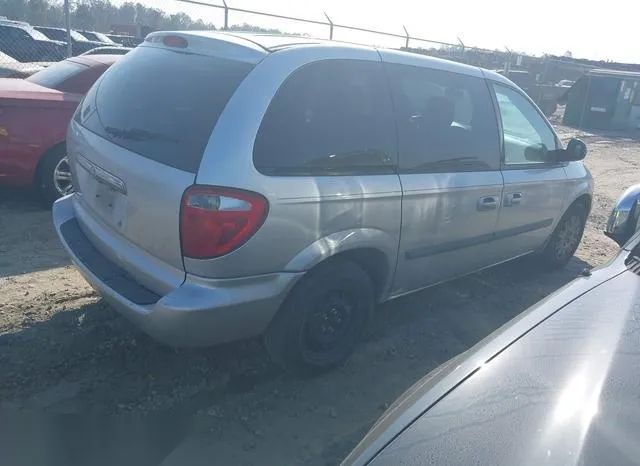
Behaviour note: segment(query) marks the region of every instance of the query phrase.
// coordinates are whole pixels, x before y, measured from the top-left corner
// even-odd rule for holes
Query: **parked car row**
[[[26,23],[9,22],[0,21],[0,51],[14,58],[20,62],[57,61],[66,58],[66,47],[65,42],[53,40],[38,31],[30,25]]]
[[[0,51],[20,62],[44,62],[57,61],[67,57],[67,32],[64,28],[33,26],[25,22],[6,20],[0,20]],[[74,56],[89,52],[97,48],[109,47],[109,51],[104,53],[119,54],[124,54],[131,48],[136,46],[142,39],[128,38],[124,36],[113,36],[115,40],[102,33],[91,31],[82,31],[70,30],[70,36],[72,52]]]

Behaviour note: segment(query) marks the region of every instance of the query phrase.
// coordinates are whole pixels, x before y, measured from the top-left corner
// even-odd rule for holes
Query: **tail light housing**
[[[187,189],[182,197],[180,217],[180,229],[182,252],[184,256],[197,259],[208,259],[222,256],[238,248],[253,236],[263,224],[268,212],[268,202],[264,197],[256,193],[232,188],[201,186],[196,185]]]

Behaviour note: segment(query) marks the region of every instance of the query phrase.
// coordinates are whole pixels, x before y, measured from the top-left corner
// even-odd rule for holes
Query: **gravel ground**
[[[165,465],[254,464],[267,465],[302,464],[313,465],[336,464],[390,403],[423,374],[465,349],[514,316],[575,277],[584,267],[601,265],[617,251],[615,245],[601,234],[608,212],[623,189],[639,180],[640,144],[634,136],[580,134],[591,150],[586,161],[596,180],[595,200],[581,247],[567,269],[546,275],[531,269],[526,261],[519,261],[432,288],[382,306],[367,339],[343,368],[312,380],[295,380],[272,365],[257,340],[206,349],[176,350],[160,345],[141,333],[102,302],[69,263],[55,237],[47,211],[42,211],[26,192],[0,191],[0,406],[5,410],[31,410],[35,412],[167,416],[176,432],[161,442],[153,462]],[[563,140],[577,131],[558,127]]]

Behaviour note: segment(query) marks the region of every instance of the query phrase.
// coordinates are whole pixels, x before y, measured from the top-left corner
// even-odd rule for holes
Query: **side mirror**
[[[623,246],[636,232],[640,227],[639,221],[640,215],[640,209],[638,205],[640,202],[640,183],[627,189],[618,200],[608,219],[605,231],[605,235],[614,240],[619,246]]]
[[[557,160],[560,162],[564,162],[579,161],[584,159],[587,153],[587,149],[586,144],[582,141],[573,137],[568,143],[566,149],[557,151]]]

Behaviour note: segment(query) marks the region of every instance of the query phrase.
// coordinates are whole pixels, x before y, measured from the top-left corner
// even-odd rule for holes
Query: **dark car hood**
[[[630,271],[624,271],[566,305],[561,311],[551,315],[492,358],[447,394],[394,440],[371,464],[376,465],[470,464],[479,465],[627,465],[640,464],[640,277]]]
[[[625,260],[630,252],[623,249],[611,263],[575,280],[507,323],[470,349],[416,383],[385,413],[342,464],[365,465],[386,447],[373,464],[522,464],[519,457],[483,457],[484,453],[502,451],[508,443],[515,446],[516,452],[542,444],[540,434],[550,428],[543,421],[532,423],[534,413],[550,415],[558,401],[560,394],[573,379],[582,377],[594,382],[606,372],[610,375],[618,360],[608,352],[608,363],[598,362],[599,366],[580,369],[599,352],[617,349],[610,332],[618,330],[618,347],[629,340],[626,332],[640,317],[635,306],[640,300],[635,293],[640,291],[640,277],[627,270]],[[593,422],[603,417],[606,404],[603,400]],[[640,381],[640,360],[634,380]],[[606,394],[604,381],[600,380],[601,395]],[[550,464],[568,464],[555,458]],[[533,428],[533,434],[527,430],[527,419]],[[639,400],[637,387],[632,393]],[[455,452],[470,456],[456,456]]]

